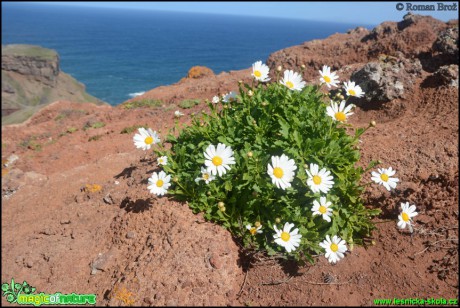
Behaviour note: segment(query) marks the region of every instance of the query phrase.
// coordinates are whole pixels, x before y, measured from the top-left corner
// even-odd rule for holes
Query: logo
[[[84,305],[89,304],[93,305],[96,304],[96,294],[78,294],[74,293],[68,294],[63,294],[59,292],[52,294],[40,292],[42,293],[35,294],[36,288],[31,286],[25,280],[22,284],[14,281],[14,279],[11,279],[11,283],[3,283],[1,287],[2,289],[2,296],[10,303],[16,303],[20,305],[32,305],[36,306],[47,305]]]
[[[396,8],[399,12],[400,11],[404,10],[413,12],[418,11],[457,11],[458,9],[457,3],[453,2],[454,3],[444,3],[440,2],[435,4],[431,3],[416,4],[409,2],[404,3],[398,3],[396,4]]]

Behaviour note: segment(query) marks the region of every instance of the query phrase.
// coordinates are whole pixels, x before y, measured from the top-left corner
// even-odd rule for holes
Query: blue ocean
[[[185,76],[192,66],[201,65],[209,67],[217,74],[223,71],[237,70],[250,67],[257,60],[265,61],[271,53],[281,49],[315,39],[321,39],[337,32],[343,33],[360,25],[371,29],[373,25],[350,24],[256,17],[151,11],[139,10],[91,8],[24,3],[2,3],[2,44],[32,44],[56,50],[60,56],[61,69],[86,85],[87,92],[112,105],[117,105],[134,96],[159,86],[175,83]]]

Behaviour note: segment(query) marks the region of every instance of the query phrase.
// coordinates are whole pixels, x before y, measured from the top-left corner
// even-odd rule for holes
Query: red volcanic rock
[[[214,72],[211,69],[204,66],[193,66],[189,71],[187,75],[187,78],[194,78],[194,79],[211,76],[214,76]]]
[[[302,64],[306,66],[303,77],[307,80],[317,79],[318,72],[324,64],[330,66],[335,72],[344,66],[356,63],[365,63],[376,60],[383,55],[396,56],[399,51],[405,58],[426,57],[425,53],[431,53],[433,44],[441,32],[453,26],[429,16],[407,14],[402,22],[384,22],[370,31],[361,27],[349,31],[345,34],[335,34],[323,40],[313,40],[300,45],[284,49],[271,54],[267,61],[268,66],[273,70],[280,64],[286,69],[291,69],[299,71]]]

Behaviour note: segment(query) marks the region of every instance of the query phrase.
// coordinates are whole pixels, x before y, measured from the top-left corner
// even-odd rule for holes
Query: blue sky
[[[422,15],[430,15],[438,19],[445,21],[458,18],[458,4],[456,10],[439,10],[437,2],[400,2],[404,5],[401,11],[396,8],[399,2],[328,2],[325,1],[321,2],[51,2],[44,2],[42,3],[65,5],[69,6],[73,5],[91,7],[98,7],[151,10],[191,12],[255,16],[301,19],[342,22],[357,24],[363,24],[376,25],[384,21],[400,21],[404,15],[408,12],[408,4],[412,5],[413,12]],[[420,4],[429,5],[434,5],[435,11],[420,10]],[[455,2],[438,2],[443,4],[450,5]]]

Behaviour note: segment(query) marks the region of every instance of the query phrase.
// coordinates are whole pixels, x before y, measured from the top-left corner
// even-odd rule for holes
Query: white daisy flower
[[[321,72],[320,70],[319,72],[321,76],[320,80],[321,82],[326,84],[329,89],[331,86],[336,87],[338,82],[338,77],[335,72],[331,72],[331,68],[325,65],[324,65]]]
[[[268,168],[267,172],[270,176],[273,184],[280,188],[284,190],[289,187],[291,187],[291,182],[294,177],[294,172],[297,168],[293,159],[289,159],[286,155],[282,154],[281,157],[277,156],[271,156],[272,165],[268,164]]]
[[[341,100],[340,106],[338,103],[334,102],[331,99],[331,105],[326,108],[327,114],[335,120],[338,121],[342,122],[346,122],[346,121],[348,117],[349,116],[353,114],[354,113],[349,111],[355,106],[351,104],[346,107],[345,106],[345,100]]]
[[[353,82],[349,81],[349,82],[344,83],[344,87],[347,95],[348,96],[362,97],[365,93],[364,93],[359,85],[355,85],[355,82]]]
[[[164,171],[161,171],[157,174],[155,171],[152,175],[148,180],[149,184],[148,188],[150,191],[152,193],[160,196],[165,194],[170,186],[170,180],[171,176],[166,174]]]
[[[286,70],[284,73],[284,78],[279,82],[289,88],[291,90],[301,91],[302,89],[305,85],[306,84],[302,79],[301,75],[296,72],[294,72],[291,70]]]
[[[323,219],[330,223],[331,220],[332,213],[332,209],[331,207],[332,203],[331,202],[326,200],[326,197],[320,197],[320,201],[314,200],[312,209],[313,215],[322,215]]]
[[[202,176],[195,179],[196,184],[197,183],[201,180],[204,180],[206,184],[209,184],[209,182],[215,179],[215,176],[210,173],[206,168],[202,167],[201,166],[201,170]]]
[[[246,225],[246,227],[253,236],[257,234],[263,233],[262,232],[262,230],[259,230],[263,227],[262,226],[261,224],[260,226],[256,228],[255,226],[253,227],[252,228],[251,224],[247,224],[249,225]]]
[[[299,232],[298,228],[294,229],[291,233],[290,231],[293,226],[294,228],[294,224],[289,224],[291,223],[286,222],[282,231],[277,229],[276,225],[273,226],[276,233],[274,236],[275,242],[279,245],[284,247],[288,253],[295,250],[300,244],[301,239],[302,235],[297,233]]]
[[[252,65],[253,71],[252,76],[257,80],[262,82],[266,82],[270,80],[270,79],[268,76],[269,71],[269,67],[266,65],[261,62],[263,61],[257,61]]]
[[[219,174],[220,177],[225,174],[230,169],[230,165],[236,163],[233,156],[233,152],[230,146],[226,146],[225,144],[219,143],[216,148],[214,145],[209,145],[204,153],[205,159],[206,157],[205,164],[208,171],[213,175]]]
[[[168,161],[168,160],[167,156],[161,156],[163,157],[158,157],[157,160],[158,165],[167,165]]]
[[[223,99],[222,97],[224,103],[226,103],[236,101],[236,96],[237,96],[236,92],[232,91],[228,93],[223,95]]]
[[[177,109],[174,113],[174,116],[177,118],[184,116],[184,113],[183,113],[178,110]]]
[[[371,180],[378,184],[382,184],[389,192],[392,188],[394,189],[399,181],[399,179],[397,178],[391,178],[395,173],[396,171],[392,169],[392,167],[387,168],[389,169],[382,168],[378,168],[378,173],[374,171],[370,174],[372,174]]]
[[[220,102],[220,98],[218,96],[214,96],[212,99],[212,103],[216,104]]]
[[[150,149],[152,144],[160,143],[160,139],[156,131],[152,131],[150,128],[146,129],[141,127],[138,130],[139,133],[134,135],[133,139],[134,143],[137,148],[141,148],[144,150],[148,150]]]
[[[334,184],[333,180],[333,176],[332,176],[330,171],[329,171],[324,168],[319,171],[319,166],[315,164],[311,163],[310,166],[310,170],[306,170],[307,174],[309,177],[307,180],[307,184],[315,194],[320,191],[326,194],[333,185]]]
[[[397,226],[402,229],[404,229],[407,225],[411,231],[412,233],[412,226],[411,221],[412,217],[414,217],[418,215],[418,214],[419,213],[415,212],[416,208],[414,204],[409,206],[409,202],[405,202],[407,203],[401,203],[402,213],[398,216],[399,222],[398,220]]]
[[[346,242],[339,237],[335,235],[333,236],[332,241],[329,236],[330,235],[326,235],[326,239],[322,242],[318,244],[326,250],[325,258],[326,257],[330,263],[335,263],[340,260],[344,258],[344,253],[347,251]]]

